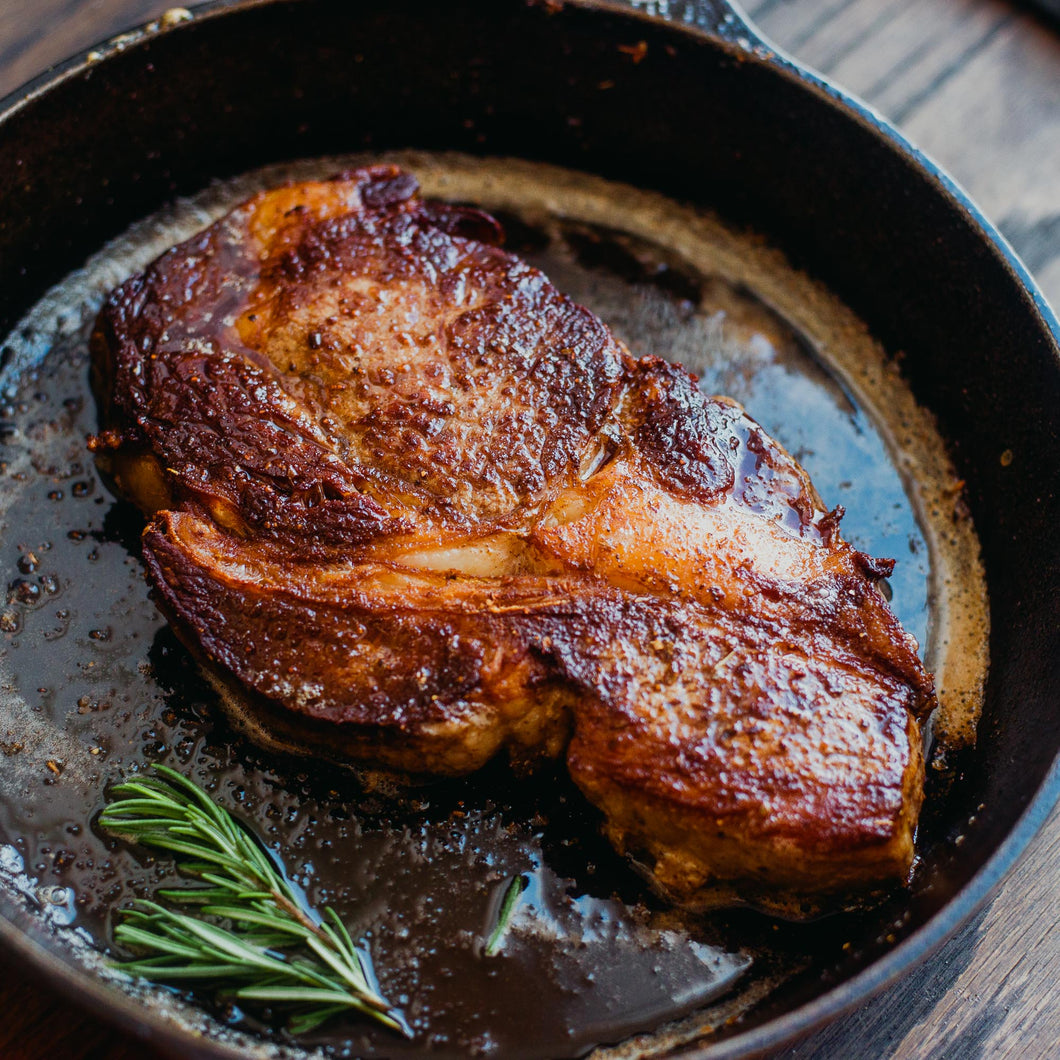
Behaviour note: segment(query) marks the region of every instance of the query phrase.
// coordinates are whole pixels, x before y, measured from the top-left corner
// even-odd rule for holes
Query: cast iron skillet
[[[690,1048],[697,1057],[748,1055],[783,1043],[860,1002],[930,954],[973,913],[1025,846],[1060,794],[1060,646],[1054,602],[1060,593],[1055,528],[1060,520],[1060,327],[1018,259],[957,187],[877,116],[762,42],[740,13],[724,1],[521,0],[393,0],[373,6],[340,0],[239,0],[198,7],[192,20],[169,19],[72,60],[4,101],[0,119],[0,333],[5,333],[46,289],[134,220],[211,180],[284,158],[413,146],[529,158],[589,171],[701,205],[764,234],[862,316],[890,351],[904,351],[903,367],[919,401],[933,412],[950,444],[983,547],[992,611],[991,672],[976,758],[962,784],[968,806],[980,806],[957,854],[932,867],[942,885],[921,891],[894,945],[864,941],[863,959],[844,968],[836,986],[772,999],[734,1036]],[[68,964],[39,940],[22,910],[4,904],[0,938],[70,996],[186,1057],[199,1048],[159,1017]]]

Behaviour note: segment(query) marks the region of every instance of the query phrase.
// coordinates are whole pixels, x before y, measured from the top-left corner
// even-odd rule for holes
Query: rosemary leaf
[[[484,955],[493,956],[499,952],[503,940],[507,932],[516,907],[521,896],[528,883],[527,877],[519,874],[512,879],[505,893],[498,916],[497,922],[484,948]]]
[[[312,934],[303,924],[291,921],[273,913],[231,905],[219,905],[209,904],[202,907],[201,914],[222,918],[244,924],[255,924],[273,929],[278,932],[304,939]]]
[[[156,896],[176,903],[190,905],[205,905],[216,902],[232,900],[232,891],[227,888],[216,888],[172,889],[161,889],[156,892]]]
[[[164,981],[168,983],[191,982],[199,981],[213,983],[224,981],[230,969],[229,965],[211,965],[207,964],[177,965],[166,964],[159,962],[140,961],[138,962],[127,962],[121,965],[122,970],[131,975],[153,981]]]
[[[329,1019],[343,1011],[345,1006],[338,1005],[334,1006],[327,1006],[294,1016],[289,1021],[288,1028],[293,1035],[302,1035],[314,1030]]]
[[[343,992],[316,988],[299,988],[275,986],[271,987],[245,987],[236,992],[235,996],[242,1000],[257,1000],[283,1002],[303,1002],[339,1004],[345,1005],[349,997]]]

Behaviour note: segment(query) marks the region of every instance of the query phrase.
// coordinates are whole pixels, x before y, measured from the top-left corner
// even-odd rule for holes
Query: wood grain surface
[[[785,50],[844,85],[884,113],[957,178],[999,226],[1035,274],[1052,304],[1060,306],[1060,38],[1055,25],[999,0],[753,0],[745,6],[764,33]],[[1060,1056],[1060,813],[1054,813],[1017,867],[1010,873],[984,911],[922,968],[856,1012],[779,1055],[774,1060],[845,1060],[849,1058],[960,1060],[1051,1060]],[[156,0],[0,0],[0,95],[71,53],[156,15],[170,5]],[[128,1060],[151,1055],[145,1049],[32,985],[18,968],[0,966],[0,1059]]]

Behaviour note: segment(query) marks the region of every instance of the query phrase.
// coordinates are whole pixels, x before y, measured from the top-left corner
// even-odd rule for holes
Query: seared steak
[[[542,273],[501,248],[501,228],[486,214],[419,199],[414,177],[390,166],[264,191],[121,286],[103,308],[92,343],[103,430],[93,444],[100,462],[149,518],[142,545],[149,576],[176,630],[242,705],[244,721],[260,738],[296,744],[300,750],[413,775],[462,775],[504,750],[517,766],[564,754],[575,783],[602,812],[612,841],[650,867],[660,888],[693,902],[721,884],[757,897],[772,889],[806,897],[889,881],[907,874],[924,781],[918,721],[933,704],[932,681],[876,585],[891,568],[845,543],[802,469],[732,401],[702,395],[688,372],[655,358],[633,359],[599,319],[558,292]]]

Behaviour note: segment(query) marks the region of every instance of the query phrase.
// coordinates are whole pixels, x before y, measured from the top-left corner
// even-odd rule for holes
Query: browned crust
[[[261,713],[310,748],[331,742],[349,759],[414,774],[459,774],[505,750],[520,762],[565,751],[573,778],[604,813],[614,843],[653,863],[657,884],[686,901],[717,880],[812,895],[903,876],[910,863],[923,774],[917,721],[933,702],[932,681],[874,583],[891,569],[846,545],[801,468],[730,400],[704,397],[687,371],[655,358],[633,361],[598,319],[557,292],[543,275],[502,249],[497,223],[480,212],[421,201],[412,178],[391,166],[262,193],[116,290],[102,313],[91,343],[104,430],[93,444],[98,457],[151,519],[143,540],[148,574],[181,635]]]

